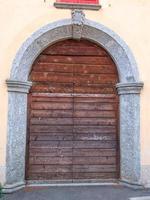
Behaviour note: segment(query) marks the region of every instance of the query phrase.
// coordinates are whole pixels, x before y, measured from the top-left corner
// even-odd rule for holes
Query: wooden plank
[[[40,157],[34,157],[30,156],[29,160],[29,164],[32,165],[43,165],[47,164],[52,165],[68,165],[72,164],[72,157],[45,157],[47,156],[43,157],[44,156]]]
[[[79,117],[81,118],[86,116],[89,117],[93,118],[92,117],[94,118],[99,117],[97,118],[102,117],[104,118],[102,119],[109,118],[115,118],[115,111],[99,111],[95,110],[97,111],[89,110],[75,110],[73,114],[74,117]]]
[[[109,58],[111,57],[104,56],[106,57],[94,56],[86,56],[86,58],[83,56],[58,56],[44,55],[40,55],[38,59],[38,62],[41,63],[61,63],[76,64],[76,63],[81,64],[90,64],[88,63],[97,64],[108,65],[113,63],[111,59]]]
[[[65,147],[65,148],[60,147],[62,148],[55,147],[57,148],[47,148],[43,146],[41,146],[34,148],[30,148],[30,156],[37,157],[57,157],[61,156],[66,157],[71,157],[73,156],[73,152],[72,147],[68,148]],[[76,156],[78,152],[74,154],[76,155],[74,156]]]
[[[97,140],[103,141],[112,140],[116,140],[116,134],[108,134],[104,133],[106,134],[102,133],[103,134],[95,133],[88,133],[86,134],[82,133],[78,133],[76,134],[75,132],[73,136],[74,140],[80,140],[84,141],[89,140],[94,140],[99,141]]]
[[[76,149],[71,147],[69,148],[51,147],[47,148],[43,146],[37,146],[39,147],[30,148],[30,156],[54,157],[62,156],[65,157],[79,157],[83,156],[84,157],[106,157],[110,156],[111,157],[113,156],[114,158],[117,154],[117,153],[116,149],[99,149],[93,148],[88,149],[88,148],[81,149]]]
[[[111,134],[112,133],[116,133],[116,126],[62,126],[64,125],[60,126],[56,126],[42,125],[31,125],[30,128],[30,132],[43,133],[59,133],[64,132],[69,133],[73,131],[76,133],[86,133],[84,134],[93,133],[107,133]]]
[[[74,105],[74,109],[77,110],[92,110],[97,111],[101,110],[105,111],[104,110],[106,111],[111,110],[109,111],[116,110],[116,105],[111,103],[103,103],[95,102],[97,103],[93,102],[95,103],[89,102],[85,102],[87,103],[75,103]]]
[[[113,64],[107,65],[97,64],[99,65],[94,65],[93,63],[89,63],[88,65],[83,64],[79,64],[74,67],[74,73],[76,74],[80,74],[78,73],[83,74],[109,74],[107,75],[112,74],[116,74],[116,69],[115,64],[113,67]]]
[[[61,73],[43,72],[32,72],[31,77],[32,81],[37,82],[55,82],[55,84],[58,83],[76,83],[77,85],[84,84],[106,84],[104,83],[110,84],[114,84],[118,82],[118,79],[117,79],[115,74],[110,74],[109,76],[106,74],[86,74],[74,75],[74,77],[72,73]]]
[[[68,134],[64,133],[65,134],[57,134],[53,135],[49,134],[50,135],[40,134],[41,135],[35,134],[33,136],[33,133],[30,137],[30,141],[61,141],[68,140],[66,141],[71,140],[72,142],[73,138],[73,134],[72,133]]]
[[[78,97],[84,98],[82,97],[89,98],[93,98],[93,100],[98,97],[99,98],[102,100],[104,97],[105,101],[107,99],[118,99],[116,95],[117,94],[89,94],[77,93],[79,94],[75,93],[44,93],[40,92],[42,93],[32,93],[32,97],[42,97],[46,98],[47,96],[47,98],[50,97],[60,97],[58,98],[63,97],[63,98],[66,97],[72,97],[70,98],[75,97],[73,98],[77,97],[80,98]]]
[[[51,141],[49,140],[53,141],[53,140],[55,141],[60,140],[58,141],[69,140],[84,140],[82,141],[91,140],[98,140],[102,141],[109,140],[116,140],[116,135],[114,134],[104,134],[94,133],[86,134],[66,133],[59,133],[61,134],[56,133],[50,134],[52,133],[48,134],[42,134],[36,133],[32,134],[31,132],[30,141]]]
[[[73,165],[115,165],[116,163],[116,157],[73,157]]]
[[[90,74],[116,74],[116,69],[115,64],[113,67],[113,64],[107,65],[103,65],[101,64],[95,65],[92,63],[85,64],[81,64],[75,63],[77,64],[58,63],[35,63],[32,68],[33,71],[36,72],[53,72],[72,73],[79,74],[77,73]]]
[[[73,119],[74,125],[92,125],[107,126],[112,126],[116,125],[116,119],[112,118],[111,119],[107,118],[90,118],[90,116],[87,117],[89,118],[75,118]]]
[[[32,81],[39,82],[49,82],[49,81],[57,83],[73,83],[73,74],[71,73],[59,73],[55,74],[57,73],[45,72],[32,72],[31,77]]]
[[[63,173],[59,172],[54,173],[52,172],[53,173],[48,172],[50,173],[44,172],[40,172],[42,173],[28,173],[27,181],[28,180],[65,180],[63,181],[68,180],[72,180],[72,171],[71,173],[67,173],[63,172],[65,173],[61,172]]]
[[[49,172],[72,172],[73,170],[73,174],[75,172],[84,172],[82,173],[91,172],[95,172],[95,173],[99,172],[103,173],[101,172],[116,172],[116,166],[114,165],[72,165],[74,166],[70,165],[31,165],[29,169],[29,173],[35,173],[46,172],[44,173]]]
[[[114,125],[112,126],[116,125],[116,119],[102,118],[90,118],[90,115],[89,118],[42,118],[40,117],[36,118],[32,118],[30,122],[31,122],[32,125],[37,125],[35,124],[40,125],[74,125],[72,124],[77,125],[101,125],[105,126]]]
[[[103,157],[107,156],[106,157],[110,156],[114,156],[115,158],[116,154],[116,150],[114,149],[97,149],[95,148],[91,149],[93,148],[87,149],[88,148],[83,149],[79,148],[81,149],[73,149],[73,156],[79,157],[83,156],[84,157]]]
[[[66,102],[50,102],[52,103],[44,102],[32,102],[31,107],[31,109],[46,110],[51,110],[49,109],[54,110],[56,109],[57,111],[58,109],[62,110],[67,109],[71,109],[73,108],[73,104],[68,102],[64,103]]]
[[[72,117],[73,115],[73,114],[72,110],[32,110],[30,116],[33,117],[42,117],[47,118],[52,117],[56,118],[54,117]],[[78,113],[75,115],[78,116],[78,115],[81,116],[81,115],[82,114]],[[111,117],[111,114],[108,115]],[[97,113],[98,117],[100,114],[98,115]],[[107,116],[107,113],[106,114]]]
[[[39,84],[35,84],[35,82],[31,88],[31,91],[34,92],[41,92],[45,93],[43,92],[54,93],[72,93],[73,91],[73,84],[67,83],[66,84],[62,83],[61,84],[59,83],[41,84],[43,83]]]
[[[113,102],[117,103],[117,97],[116,99],[114,94],[113,93],[112,96],[108,96],[108,94],[102,94],[104,95],[101,97],[95,97],[94,94],[90,94],[89,95],[88,97],[87,94],[81,93],[83,94],[79,96],[81,97],[74,96],[73,100],[76,104],[77,101],[78,103],[81,102],[88,102],[97,103],[95,102],[103,103],[101,102],[106,103]],[[98,95],[100,95],[99,93]],[[93,95],[93,97],[91,96]],[[112,94],[109,94],[110,95]]]
[[[79,40],[70,39],[66,39],[68,40],[61,41],[50,46],[44,51],[45,53],[45,51],[55,47],[61,47],[59,46],[64,47],[68,48],[67,49],[71,46],[72,47],[88,47],[86,48],[90,47],[93,47],[98,48],[104,50],[103,48],[95,43],[91,42],[87,40],[84,40],[84,39],[77,41]]]
[[[36,147],[41,146],[45,147],[58,148],[56,147],[61,148],[59,147],[66,148],[64,147],[68,148],[72,148],[70,147],[77,148],[83,148],[81,149],[86,148],[100,148],[104,149],[107,148],[105,149],[111,148],[109,149],[116,148],[117,144],[116,145],[116,141],[30,141],[30,144],[29,144],[31,148],[32,148]]]
[[[71,165],[69,164],[78,165],[115,165],[116,163],[116,157],[72,157],[48,157],[44,156],[40,157],[34,157],[30,156],[29,163],[31,165]]]
[[[72,126],[55,126],[41,125],[30,125],[30,132],[34,132],[47,133],[53,132],[58,133],[65,132],[67,133],[70,132],[68,133],[72,132],[73,128]]]
[[[54,173],[59,172],[57,173],[61,172],[63,173],[72,172],[72,165],[31,165],[29,169],[29,173],[41,173],[41,172],[45,173],[50,172],[50,173]]]
[[[69,73],[73,73],[73,71],[74,65],[70,65],[70,64],[68,65],[64,63],[65,64],[59,63],[60,64],[56,63],[36,63],[32,66],[34,67],[32,68],[34,72],[56,72]]]
[[[116,94],[94,94],[74,93],[54,93],[56,94],[50,93],[32,93],[32,102],[99,102],[99,103],[103,102],[107,103],[109,102],[113,102],[118,103],[118,98],[114,95]]]
[[[116,91],[116,89],[112,87],[101,87],[101,85],[97,84],[90,84],[74,85],[74,87],[73,88],[73,84],[64,84],[63,82],[61,86],[61,83],[52,83],[49,85],[44,84],[40,83],[42,84],[36,84],[32,86],[31,91],[31,92],[54,93],[73,93],[73,92],[77,93],[88,94],[88,93],[95,94],[114,94]]]
[[[31,148],[35,148],[41,146],[41,147],[45,147],[48,148],[46,147],[55,148],[69,148],[73,147],[73,141],[30,141],[29,145]]]
[[[32,102],[73,102],[74,101],[73,97],[58,97],[60,98],[56,97],[52,97],[54,96],[50,97],[46,95],[44,97],[44,95],[40,97],[40,93],[39,96],[33,96],[32,94]]]
[[[115,74],[109,74],[111,75],[105,74],[84,74],[80,73],[82,74],[75,74],[73,80],[76,85],[76,86],[80,86],[82,84],[106,84],[104,83],[110,84],[114,87],[115,85],[114,84],[118,82],[118,79],[117,79]]]
[[[42,136],[40,137],[44,136],[47,137],[45,136],[50,136],[55,137],[53,136],[60,137],[58,136],[62,137],[65,136],[63,137],[68,136],[73,134],[73,131],[69,132],[65,132],[65,130],[63,133],[63,129],[61,132],[31,132],[31,134],[29,135],[34,136]]]
[[[73,125],[73,119],[71,118],[44,118],[38,117],[40,118],[31,118],[30,123],[33,125],[37,125],[35,124],[40,125],[59,125],[57,126],[62,125]]]
[[[102,173],[84,173],[80,172],[82,173],[76,172],[74,172],[73,175],[73,179],[112,179],[117,178],[117,174],[115,173],[107,173],[109,172],[105,173],[104,172]]]
[[[102,173],[107,172],[112,172],[110,173],[115,172],[117,171],[116,166],[117,165],[73,165],[73,172],[86,173],[92,172],[96,173],[100,172]]]
[[[88,149],[93,148],[101,148],[105,149],[106,147],[106,149],[111,148],[109,149],[116,148],[117,144],[116,145],[116,141],[73,141],[73,147],[76,148],[90,148]],[[64,145],[64,141],[65,142],[64,140],[61,145]]]
[[[98,46],[97,44],[89,42],[88,40],[79,40],[81,41],[70,39],[66,39],[68,40],[60,41],[46,48],[42,53],[43,54],[48,51],[52,48],[54,49],[56,46],[56,48],[59,47],[66,47],[68,49],[70,47],[75,47],[73,46],[80,47],[93,47],[97,48],[97,47],[101,49],[103,49],[103,48]]]
[[[74,92],[77,93],[89,93],[94,94],[92,93],[103,94],[109,94],[107,93],[112,94],[114,93],[114,89],[109,87],[101,87],[100,85],[90,84],[86,84],[88,85],[84,85],[76,86],[75,84],[74,88]]]
[[[73,129],[74,133],[85,133],[83,134],[94,133],[92,134],[97,133],[116,133],[116,126],[74,126]]]
[[[70,48],[67,48],[63,46],[62,47],[60,46],[55,47],[57,46],[53,47],[52,47],[44,52],[43,51],[43,55],[80,55],[78,56],[83,55],[88,56],[88,55],[92,56],[97,55],[102,56],[107,55],[105,51],[94,47],[88,47],[88,50],[87,47],[70,46],[68,47]]]

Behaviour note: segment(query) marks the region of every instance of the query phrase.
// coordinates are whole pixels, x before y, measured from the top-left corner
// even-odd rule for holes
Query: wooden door
[[[74,40],[67,40],[57,43],[44,50],[34,63],[30,75],[30,80],[34,83],[28,96],[28,149],[26,179],[31,180],[73,181],[97,181],[103,179],[116,179],[119,175],[119,158],[118,135],[118,97],[116,93],[115,85],[118,81],[117,69],[111,58],[105,50],[95,44],[85,40],[78,41]]]

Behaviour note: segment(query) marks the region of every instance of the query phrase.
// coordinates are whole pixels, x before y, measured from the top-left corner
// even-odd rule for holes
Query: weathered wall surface
[[[150,60],[149,56],[150,48],[150,31],[149,20],[150,0],[103,0],[104,4],[105,4],[102,10],[98,11],[85,11],[86,18],[96,21],[108,27],[117,33],[128,44],[134,55],[139,68],[140,78],[144,83],[144,88],[141,95],[141,151],[142,177],[146,185],[150,180],[150,163],[150,136],[149,132],[150,110],[149,101],[150,103],[150,80],[149,75],[150,71],[149,64]],[[17,51],[24,41],[35,31],[44,25],[65,18],[70,18],[70,11],[57,9],[53,7],[53,0],[47,0],[32,0],[28,1],[24,0],[13,0],[15,1],[7,0],[8,1],[0,0],[0,11],[1,15],[0,22],[1,26],[0,37],[0,42],[1,46],[0,51],[0,98],[1,102],[0,107],[0,148],[0,182],[4,182],[5,177],[4,177],[6,150],[7,116],[8,101],[7,103],[8,96],[5,81],[10,76],[11,65]]]

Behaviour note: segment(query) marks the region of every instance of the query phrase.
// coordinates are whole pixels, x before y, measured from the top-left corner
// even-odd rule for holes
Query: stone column
[[[133,83],[118,83],[116,86],[118,93],[120,97],[120,150],[120,175],[121,181],[127,183],[135,185],[139,184],[141,168],[139,167],[141,166],[140,159],[140,92],[143,86],[143,82],[137,82]]]
[[[31,82],[24,82],[11,80],[7,80],[6,82],[8,87],[8,119],[7,138],[7,142],[6,163],[6,182],[4,186],[4,192],[8,193],[16,190],[24,186],[25,174],[25,157],[26,145],[26,141],[27,111],[27,93],[28,93],[31,86]]]

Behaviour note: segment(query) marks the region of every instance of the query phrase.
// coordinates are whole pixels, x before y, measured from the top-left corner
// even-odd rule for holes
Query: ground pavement
[[[4,197],[0,200],[127,200],[132,197],[149,196],[150,196],[150,189],[133,189],[123,186],[115,185],[113,186],[65,186],[43,187],[29,187],[11,194],[4,195]]]

